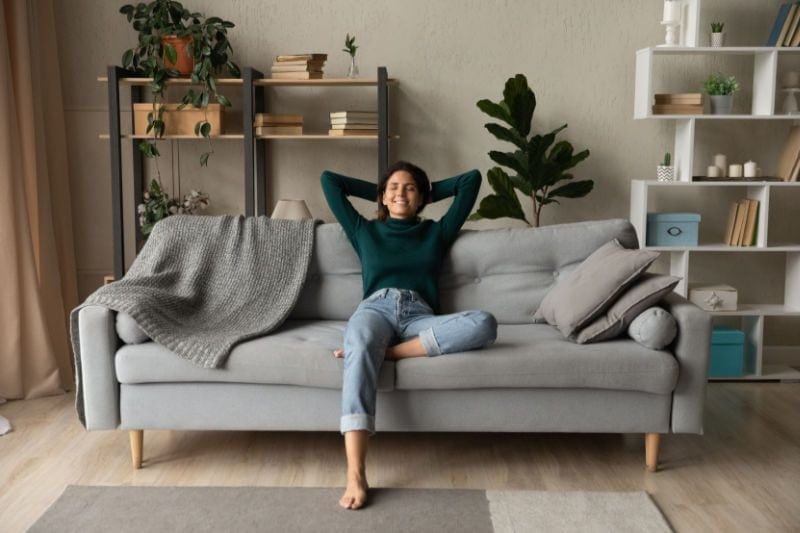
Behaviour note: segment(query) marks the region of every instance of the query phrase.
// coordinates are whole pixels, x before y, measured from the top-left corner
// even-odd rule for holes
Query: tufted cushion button
[[[475,277],[473,281],[474,281],[475,284],[477,284],[481,282],[481,278],[479,277]]]

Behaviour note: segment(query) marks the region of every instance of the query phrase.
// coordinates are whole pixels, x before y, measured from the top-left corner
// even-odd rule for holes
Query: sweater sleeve
[[[377,184],[366,181],[345,176],[329,171],[324,171],[321,176],[321,185],[328,204],[334,215],[341,225],[351,241],[355,242],[354,236],[357,230],[366,220],[352,205],[347,196],[353,196],[374,201],[377,197]]]
[[[481,176],[479,170],[472,170],[463,174],[432,183],[432,203],[454,195],[454,200],[447,212],[439,221],[446,244],[452,243],[469,215],[477,198],[481,182]]]

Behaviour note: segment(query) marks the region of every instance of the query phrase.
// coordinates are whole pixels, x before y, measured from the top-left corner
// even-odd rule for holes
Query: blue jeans
[[[373,434],[375,430],[376,392],[378,376],[388,347],[418,336],[428,357],[476,349],[492,344],[496,338],[497,323],[493,315],[484,311],[472,310],[452,314],[435,316],[430,306],[414,290],[379,289],[361,302],[348,322],[344,335],[344,368],[342,398],[341,432],[366,430]]]

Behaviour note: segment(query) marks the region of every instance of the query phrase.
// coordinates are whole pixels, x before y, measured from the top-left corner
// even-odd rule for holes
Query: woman
[[[481,177],[476,170],[431,184],[425,172],[415,165],[401,161],[391,166],[377,184],[325,171],[321,178],[322,188],[331,209],[343,228],[361,261],[364,299],[349,320],[344,335],[344,349],[335,351],[335,356],[344,358],[341,431],[344,435],[347,459],[347,487],[339,503],[344,508],[357,509],[365,505],[368,487],[365,472],[365,461],[368,436],[375,433],[376,384],[382,362],[386,358],[397,360],[410,357],[432,356],[475,349],[491,344],[496,339],[496,320],[491,314],[481,311],[471,311],[439,316],[433,314],[438,308],[438,278],[442,259],[472,209],[480,187]],[[455,196],[452,206],[439,221],[421,220],[419,214],[427,203]],[[367,220],[353,208],[347,196],[378,201],[378,220]]]

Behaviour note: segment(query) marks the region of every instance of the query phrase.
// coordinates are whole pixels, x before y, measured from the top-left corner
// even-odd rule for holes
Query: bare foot
[[[333,354],[335,358],[343,358],[344,356],[344,350],[342,349],[338,349],[334,350]]]
[[[344,493],[339,502],[340,506],[346,509],[356,510],[364,506],[366,502],[368,485],[364,473],[347,474],[348,479],[347,486]]]

